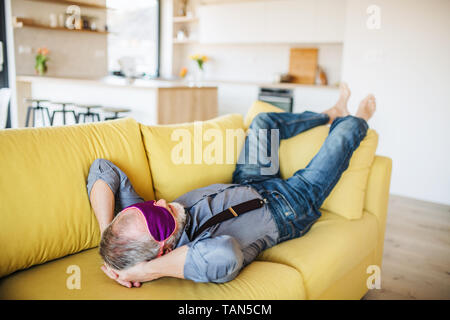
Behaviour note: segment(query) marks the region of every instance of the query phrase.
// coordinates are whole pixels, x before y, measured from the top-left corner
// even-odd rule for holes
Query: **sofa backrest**
[[[156,197],[171,201],[191,190],[217,183],[231,183],[233,171],[245,139],[245,133],[242,114],[229,114],[206,121],[193,123],[185,123],[173,125],[161,125],[149,126],[140,124],[144,143],[151,170]]]
[[[91,163],[97,158],[104,158],[110,160],[118,166],[127,174],[138,194],[147,200],[154,199],[154,195],[150,171],[143,145],[139,125],[135,120],[129,118],[100,123],[58,127],[0,130],[0,277],[21,269],[97,246],[101,237],[98,226],[87,195],[86,180]]]

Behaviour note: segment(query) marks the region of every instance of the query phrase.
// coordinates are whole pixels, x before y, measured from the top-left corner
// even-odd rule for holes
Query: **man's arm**
[[[104,229],[110,224],[113,219],[114,215],[115,200],[114,195],[112,191],[109,187],[107,183],[99,179],[94,184],[91,190],[90,199],[91,205],[93,209],[99,225],[101,233],[103,233]]]
[[[119,271],[103,266],[102,269],[110,278],[115,280],[119,283],[130,288],[134,286],[139,287],[142,282],[154,280],[166,276],[192,280],[196,282],[210,282],[221,283],[229,281],[235,278],[243,266],[244,260],[242,251],[238,243],[233,237],[227,235],[223,235],[218,237],[202,239],[180,247],[160,257],[147,262],[143,262],[125,270]]]
[[[123,208],[138,202],[144,202],[144,199],[136,193],[130,181],[124,172],[109,160],[97,158],[92,164],[90,168],[87,180],[87,189],[90,201],[100,227],[101,233],[106,228],[113,219],[115,213],[119,212]],[[119,198],[119,201],[116,205],[115,198]]]
[[[142,282],[152,281],[162,277],[174,277],[184,279],[184,269],[186,258],[189,248],[188,246],[184,245],[158,258],[145,262],[140,263],[130,268],[121,271],[113,270],[106,266],[102,266],[102,270],[106,273],[106,275],[120,284],[130,288],[134,286],[139,287]]]

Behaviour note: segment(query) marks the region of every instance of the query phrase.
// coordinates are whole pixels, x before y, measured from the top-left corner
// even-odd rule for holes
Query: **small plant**
[[[208,61],[208,57],[204,55],[195,54],[190,56],[190,59],[196,61],[200,70],[203,71],[203,67],[204,63]]]
[[[43,47],[44,48],[38,48],[37,53],[35,60],[36,60],[35,69],[36,73],[41,76],[46,74],[48,68],[47,66],[47,62],[49,59],[48,54],[49,56],[49,51],[47,48]]]

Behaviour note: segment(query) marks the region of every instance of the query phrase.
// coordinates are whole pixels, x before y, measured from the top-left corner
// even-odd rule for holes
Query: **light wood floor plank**
[[[374,289],[369,291],[364,298],[369,300],[384,299],[450,299],[450,206],[427,202],[395,195],[390,196],[386,230],[381,279],[381,290]]]

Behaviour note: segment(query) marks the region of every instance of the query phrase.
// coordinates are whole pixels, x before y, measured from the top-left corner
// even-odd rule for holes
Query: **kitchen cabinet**
[[[314,2],[315,14],[314,29],[313,31],[315,42],[324,43],[328,43],[343,42],[345,30],[345,15],[346,5],[345,0],[315,0]]]
[[[343,41],[345,20],[345,0],[278,0],[274,1],[244,2],[240,3],[224,3],[212,5],[203,5],[198,8],[200,18],[199,23],[199,38],[201,43],[337,43]]]
[[[199,19],[199,38],[201,43],[230,43],[265,42],[266,25],[264,19],[266,12],[266,6],[265,2],[244,2],[242,3],[226,3],[211,5],[200,6],[198,9]]]
[[[280,42],[284,43],[297,42],[317,42],[314,40],[315,18],[315,1],[305,0],[296,1],[288,0],[282,0],[278,1],[271,1],[266,3],[266,16],[265,18],[267,27],[266,36],[267,42]]]

